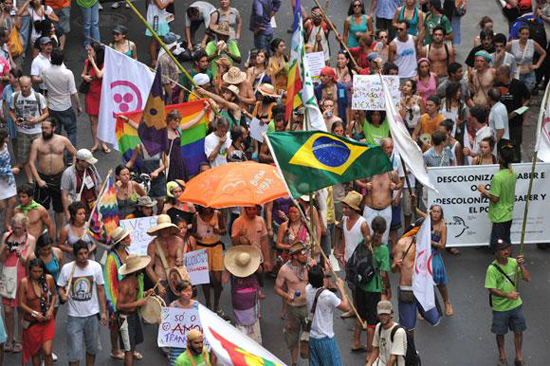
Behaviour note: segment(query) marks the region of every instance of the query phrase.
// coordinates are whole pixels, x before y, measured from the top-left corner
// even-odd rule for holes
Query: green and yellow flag
[[[267,141],[275,162],[282,174],[289,190],[294,198],[330,186],[372,176],[392,170],[392,165],[389,159],[383,152],[379,146],[371,146],[325,132],[315,131],[301,131],[297,132],[276,132],[267,134]]]

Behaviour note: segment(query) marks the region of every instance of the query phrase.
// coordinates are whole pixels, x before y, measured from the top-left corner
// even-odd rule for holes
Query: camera
[[[19,243],[6,242],[7,248],[8,246],[9,253],[13,253],[19,249]]]

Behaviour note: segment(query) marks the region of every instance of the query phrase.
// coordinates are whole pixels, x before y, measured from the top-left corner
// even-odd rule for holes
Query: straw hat
[[[292,255],[307,249],[306,245],[304,243],[300,242],[296,242],[294,245],[293,243],[289,249],[289,254]]]
[[[130,230],[127,229],[123,227],[118,227],[112,232],[111,237],[113,246],[114,245],[118,244],[120,242],[130,234]]]
[[[351,208],[357,211],[360,211],[360,205],[363,199],[363,195],[355,191],[350,191],[346,196],[341,202],[346,204]]]
[[[232,66],[228,71],[228,72],[223,75],[223,81],[229,84],[239,84],[246,80],[246,73],[241,71],[238,67]]]
[[[280,97],[279,96],[276,92],[274,86],[270,84],[266,83],[264,83],[258,88],[258,92],[259,92],[264,96],[276,98]]]
[[[224,88],[225,89],[234,94],[234,95],[238,95],[240,91],[239,90],[237,86],[235,85],[230,85]]]
[[[213,32],[214,32],[221,35],[230,36],[231,34],[231,30],[229,24],[229,22],[219,22],[219,23],[211,25],[210,28]]]
[[[238,245],[230,248],[225,254],[224,263],[227,270],[234,276],[242,278],[252,275],[259,267],[261,263],[261,253],[259,249],[250,245]]]
[[[169,215],[165,214],[162,214],[158,216],[157,221],[157,226],[147,231],[147,234],[152,235],[150,236],[155,235],[158,231],[169,228],[171,229],[172,234],[179,232],[179,230],[177,226],[173,224]]]
[[[229,69],[232,65],[232,63],[230,59],[224,56],[222,56],[220,57],[214,61],[217,65],[222,65],[228,68]]]
[[[147,255],[130,255],[126,258],[126,262],[120,267],[118,271],[120,275],[127,275],[145,268],[151,262],[151,257]]]

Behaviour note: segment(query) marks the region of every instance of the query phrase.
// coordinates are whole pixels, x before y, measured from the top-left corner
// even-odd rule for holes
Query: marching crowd
[[[401,84],[398,112],[413,139],[423,151],[425,167],[500,164],[489,189],[479,186],[479,193],[488,200],[492,225],[490,247],[497,257],[487,270],[485,285],[490,293],[493,318],[491,330],[496,336],[499,354],[498,366],[507,365],[503,336],[511,329],[515,338],[515,366],[524,365],[520,339],[526,326],[516,281],[531,279],[523,257],[511,258],[510,234],[517,176],[509,164],[521,162],[525,108],[549,79],[546,36],[550,37],[550,0],[503,0],[510,27],[509,34],[493,33],[493,21],[487,14],[479,19],[480,34],[473,40],[461,40],[460,23],[468,8],[467,0],[373,0],[369,6],[361,0],[341,1],[349,7],[345,20],[327,17],[327,5],[290,2],[303,17],[305,52],[322,52],[326,65],[320,72],[314,91],[329,133],[381,147],[394,166],[391,172],[327,188],[295,200],[283,197],[262,206],[218,210],[179,200],[189,178],[230,162],[254,161],[275,164],[268,145],[251,138],[249,123],[254,118],[271,132],[304,130],[304,106],[286,115],[290,37],[273,28],[272,19],[281,6],[281,0],[250,0],[251,18],[246,24],[230,0],[196,1],[176,13],[173,0],[147,0],[146,20],[180,62],[187,64],[189,75],[184,75],[147,28],[148,49],[134,41],[126,25],[115,25],[110,41],[100,43],[98,0],[76,0],[83,16],[83,42],[87,53],[78,87],[73,72],[64,65],[66,38],[80,36],[71,31],[71,0],[0,1],[0,93],[2,101],[0,139],[0,197],[5,229],[0,248],[2,267],[0,334],[0,366],[5,352],[22,353],[22,364],[51,365],[57,358],[52,347],[58,310],[67,312],[67,360],[77,366],[85,354],[86,365],[93,366],[99,351],[100,325],[109,325],[111,357],[130,365],[136,360],[148,360],[135,349],[143,341],[142,318],[159,316],[146,309],[150,297],[166,306],[188,309],[197,308],[199,294],[185,270],[183,254],[206,248],[211,282],[201,286],[204,304],[261,345],[259,304],[266,296],[262,287],[269,277],[275,279],[275,292],[282,298],[280,316],[285,321],[284,336],[294,366],[300,362],[302,331],[309,330],[309,365],[343,365],[333,329],[334,308],[347,318],[357,317],[350,347],[353,352],[367,352],[366,365],[417,365],[413,337],[417,317],[437,326],[442,316],[454,315],[442,253],[459,254],[457,248],[448,248],[444,206],[427,204],[427,191],[403,166],[393,147],[386,111],[352,110],[353,80],[356,75],[395,75]],[[121,227],[114,229],[109,243],[97,243],[89,233],[88,219],[102,188],[95,152],[111,153],[110,147],[97,137],[105,46],[137,59],[138,53],[150,53],[150,67],[161,67],[165,104],[204,100],[205,108],[196,118],[201,119],[212,105],[220,114],[211,118],[204,144],[204,159],[196,173],[189,170],[178,148],[151,156],[142,144],[114,170],[119,220],[158,215],[146,256],[131,255],[132,232]],[[411,291],[416,234],[425,216],[430,215],[433,279],[444,301],[443,309],[424,310]],[[163,348],[171,365],[211,365],[217,358],[205,350],[200,330],[187,333],[187,349]],[[331,277],[331,264],[320,255],[321,249],[327,257],[333,255],[346,273],[355,272],[361,279],[347,281],[353,295],[349,301],[343,280]],[[89,116],[93,145],[87,150],[77,139],[77,116],[84,112]],[[168,140],[179,147],[182,115],[176,110],[166,114]],[[472,41],[472,47],[464,63],[457,62],[453,45]],[[243,31],[253,32],[254,48],[245,52],[239,40]],[[220,298],[225,286],[230,286],[232,309],[222,309]],[[185,17],[182,37],[171,24],[176,16]],[[32,57],[29,75],[20,69],[25,57]],[[398,325],[394,320],[392,295],[398,299]],[[391,290],[390,272],[399,277],[397,290]],[[143,173],[149,178],[144,181],[135,178]],[[537,21],[522,21],[528,15]]]

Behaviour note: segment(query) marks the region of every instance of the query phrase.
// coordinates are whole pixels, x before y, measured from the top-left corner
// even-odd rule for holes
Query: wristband
[[[37,318],[38,314],[38,312],[36,311],[32,311],[31,316],[35,318]]]

